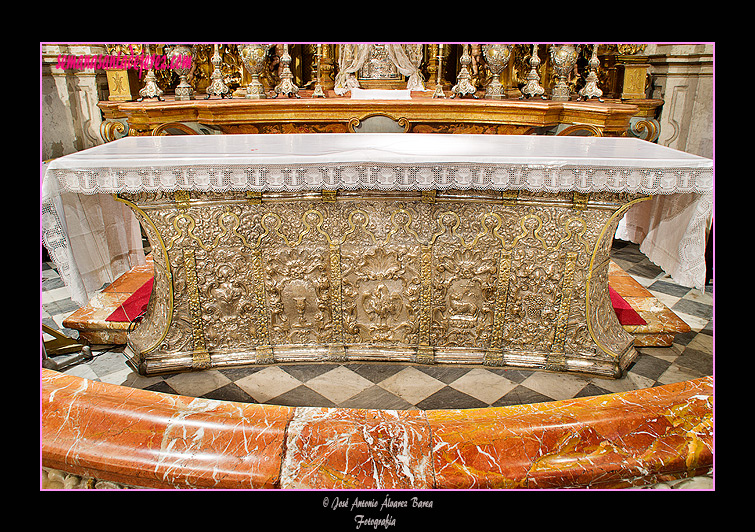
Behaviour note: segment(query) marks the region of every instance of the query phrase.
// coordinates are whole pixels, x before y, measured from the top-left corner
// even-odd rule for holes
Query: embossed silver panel
[[[560,194],[521,192],[349,192],[299,193],[210,193],[196,192],[121,194],[120,199],[134,208],[155,250],[155,286],[145,318],[130,335],[128,350],[132,363],[143,375],[237,365],[311,361],[375,360],[420,363],[485,364],[583,372],[616,377],[635,357],[631,338],[618,323],[607,292],[608,255],[616,225],[627,207],[642,197],[622,193]]]

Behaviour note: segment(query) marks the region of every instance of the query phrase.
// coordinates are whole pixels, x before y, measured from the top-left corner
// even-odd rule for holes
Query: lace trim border
[[[566,191],[595,192],[604,191],[654,194],[701,193],[713,191],[713,168],[650,168],[569,166],[565,167],[464,164],[411,165],[362,163],[331,165],[200,165],[187,167],[95,168],[84,170],[48,169],[46,176],[55,176],[62,190],[84,194],[189,190],[220,192],[233,190],[270,191],[292,191],[331,189],[409,190],[436,189],[473,189],[490,190],[524,189],[534,192],[553,192]]]

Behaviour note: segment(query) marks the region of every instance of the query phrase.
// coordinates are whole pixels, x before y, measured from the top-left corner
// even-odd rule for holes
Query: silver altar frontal
[[[655,194],[711,193],[713,161],[633,138],[411,134],[304,134],[128,137],[55,160],[48,166],[46,179],[56,179],[60,189],[85,194],[108,193],[131,207],[151,242],[154,259],[154,286],[146,314],[130,333],[126,351],[134,368],[145,375],[240,365],[337,361],[384,361],[426,364],[477,364],[545,369],[619,377],[636,356],[632,338],[619,324],[608,294],[609,253],[616,227],[627,209]]]

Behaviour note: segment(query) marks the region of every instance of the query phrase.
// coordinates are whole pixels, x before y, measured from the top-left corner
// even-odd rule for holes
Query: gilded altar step
[[[73,313],[62,322],[64,327],[79,331],[79,339],[91,345],[112,344],[119,345],[126,344],[127,333],[132,324],[125,322],[106,321],[108,317],[140,287],[152,277],[153,262],[150,254],[145,265],[136,266],[93,297],[88,304]],[[646,325],[624,325],[623,329],[635,337],[635,346],[640,347],[646,346],[660,347],[671,346],[675,335],[691,331],[690,327],[650,292],[612,260],[609,265],[609,285],[646,321]]]

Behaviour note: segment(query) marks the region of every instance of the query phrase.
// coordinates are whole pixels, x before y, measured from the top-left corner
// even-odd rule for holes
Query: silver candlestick
[[[586,77],[586,82],[584,87],[579,91],[580,99],[584,99],[597,98],[599,102],[604,102],[601,98],[603,92],[597,85],[598,81],[597,70],[600,62],[597,56],[597,45],[593,43],[591,58],[589,62],[589,72]]]
[[[288,44],[284,44],[284,51],[280,61],[283,67],[282,71],[280,75],[281,80],[275,88],[275,94],[274,98],[277,98],[281,94],[287,94],[289,97],[294,96],[300,99],[299,91],[299,87],[293,83],[293,75],[290,69],[291,57],[288,51]]]
[[[475,99],[478,97],[475,94],[476,90],[470,81],[471,76],[468,70],[468,67],[471,62],[471,57],[467,47],[471,45],[463,45],[463,52],[460,60],[461,66],[457,79],[457,84],[453,86],[451,90],[452,92],[451,99],[458,95],[458,96],[462,97],[466,94],[472,94]]]
[[[530,60],[530,71],[527,76],[525,86],[521,89],[522,97],[519,98],[540,96],[542,99],[546,99],[545,90],[540,84],[540,76],[538,70],[541,63],[538,54],[538,44],[532,44],[532,52]]]
[[[438,44],[438,53],[437,58],[438,62],[436,76],[436,84],[434,92],[431,98],[446,98],[442,86],[442,72],[443,44]]]
[[[140,97],[136,100],[140,102],[145,98],[157,98],[158,101],[162,101],[163,92],[157,84],[156,77],[152,66],[152,62],[150,62],[150,67],[145,77],[145,85],[139,92]],[[148,45],[144,45],[147,50],[151,53],[151,47]]]
[[[324,98],[326,97],[323,88],[321,84],[321,68],[322,48],[322,44],[316,44],[316,53],[317,59],[316,63],[317,67],[317,72],[316,74],[317,78],[315,87],[312,95],[313,99],[319,97]]]
[[[222,60],[219,51],[218,44],[214,44],[214,52],[211,61],[213,65],[213,71],[211,77],[211,82],[207,89],[207,93],[205,99],[209,99],[212,95],[216,95],[225,98],[225,97],[232,98],[232,95],[228,87],[224,82],[222,78],[221,65]]]

